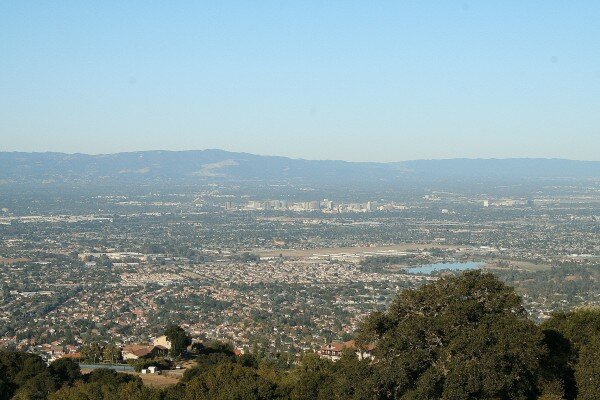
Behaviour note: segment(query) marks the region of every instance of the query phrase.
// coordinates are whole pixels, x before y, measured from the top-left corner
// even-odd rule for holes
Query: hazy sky
[[[262,1],[46,1],[4,0],[0,2],[0,150],[85,152],[94,153],[155,149],[198,149],[213,148],[306,158],[387,161],[426,158],[478,157],[553,157],[600,160],[600,1],[341,1]]]

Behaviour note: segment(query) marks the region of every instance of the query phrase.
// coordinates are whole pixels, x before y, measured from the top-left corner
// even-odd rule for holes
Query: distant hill
[[[150,151],[119,153],[101,155],[50,153],[0,152],[0,182],[111,182],[134,181],[212,181],[227,180],[250,181],[279,181],[290,180],[302,182],[391,181],[406,179],[421,179],[425,180],[454,178],[475,179],[497,178],[504,179],[552,178],[600,178],[600,162],[556,159],[470,159],[418,160],[393,163],[379,163],[307,160],[273,156],[264,156],[215,150],[195,151]]]

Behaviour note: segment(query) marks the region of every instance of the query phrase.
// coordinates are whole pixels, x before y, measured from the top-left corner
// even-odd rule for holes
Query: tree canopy
[[[190,338],[183,328],[176,325],[169,325],[165,331],[165,335],[171,343],[170,355],[174,357],[179,357],[186,352],[188,346],[192,343]]]

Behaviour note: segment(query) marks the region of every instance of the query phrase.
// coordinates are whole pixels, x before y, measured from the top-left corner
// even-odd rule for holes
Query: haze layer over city
[[[596,3],[370,2],[309,2],[214,3],[172,2],[161,4],[126,2],[42,4],[0,3],[0,342],[0,399],[170,399],[600,399],[600,112],[600,54],[597,50],[600,10]]]

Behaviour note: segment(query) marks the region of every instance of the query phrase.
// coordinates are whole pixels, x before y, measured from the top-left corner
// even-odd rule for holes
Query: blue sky
[[[43,1],[7,0],[0,2],[0,150],[102,153],[154,149],[199,149],[212,148],[315,159],[394,161],[424,158],[483,157],[552,157],[600,160],[600,1],[226,1]]]

